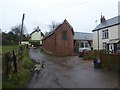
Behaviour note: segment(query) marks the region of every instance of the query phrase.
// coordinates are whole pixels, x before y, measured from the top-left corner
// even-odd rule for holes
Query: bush
[[[29,79],[28,77],[30,77],[30,75],[31,75],[29,71],[25,69],[21,69],[18,73],[13,73],[11,74],[11,78],[7,79],[4,80],[3,84],[3,88],[20,88],[24,87],[25,84],[26,86],[26,81],[30,80]]]
[[[21,68],[19,69],[17,73],[11,72],[13,73],[10,73],[8,78],[4,78],[3,81],[3,87],[2,85],[3,89],[8,88],[21,88],[25,87],[25,86],[30,78],[31,76],[31,69],[33,64],[29,57],[27,50],[25,50],[27,49],[23,50],[22,56],[24,57],[22,59],[23,61],[21,65]]]
[[[34,40],[32,41],[33,40],[29,41],[30,44],[35,46],[38,47],[40,46],[40,41],[38,40]]]
[[[95,58],[100,58],[100,54],[102,53],[106,53],[105,52],[104,50],[96,51],[98,50],[93,50],[84,54],[83,59],[88,60],[93,60]]]
[[[9,40],[5,39],[2,39],[2,45],[17,45],[18,43],[17,42],[13,42]]]
[[[24,64],[23,62],[24,69],[25,68],[29,69],[32,68],[33,62],[31,61],[27,52],[27,50],[24,50],[23,55],[23,60]]]

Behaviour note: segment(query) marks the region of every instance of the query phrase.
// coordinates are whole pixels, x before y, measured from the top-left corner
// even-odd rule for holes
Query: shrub
[[[30,44],[35,46],[38,47],[40,46],[40,41],[38,40],[33,40],[29,41]]]
[[[86,53],[83,55],[83,59],[88,60],[93,60],[95,58],[100,58],[100,54],[102,53],[106,53],[105,52],[104,50],[96,51],[98,50],[94,50],[90,51]]]

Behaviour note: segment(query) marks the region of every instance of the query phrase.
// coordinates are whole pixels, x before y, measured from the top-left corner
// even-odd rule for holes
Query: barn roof
[[[65,23],[71,28],[73,35],[74,35],[73,27],[69,24],[69,22],[65,19],[62,24],[60,24],[50,32],[48,32],[42,40],[43,40],[47,38],[53,34],[54,34],[55,31],[61,26]]]

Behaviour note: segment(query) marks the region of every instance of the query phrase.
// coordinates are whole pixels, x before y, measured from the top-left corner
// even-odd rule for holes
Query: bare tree
[[[11,30],[13,33],[20,36],[21,32],[21,25],[17,25],[13,27],[12,26]],[[22,35],[23,35],[26,30],[24,25]]]
[[[50,31],[52,31],[60,25],[60,24],[54,21],[53,22],[52,20],[51,25],[49,25],[50,29]]]

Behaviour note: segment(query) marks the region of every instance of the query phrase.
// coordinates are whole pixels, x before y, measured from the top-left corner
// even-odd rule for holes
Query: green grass
[[[25,49],[23,53],[23,64],[24,68],[29,69],[32,67],[33,63],[30,59],[30,58],[26,49]]]
[[[23,60],[22,58],[23,62],[23,63],[20,69],[19,71],[18,69],[18,73],[12,73],[9,78],[5,79],[3,83],[3,88],[24,88],[27,84],[31,76],[31,69],[33,64],[29,57],[27,50],[25,49],[23,52],[22,57],[23,55]]]
[[[2,52],[2,46],[0,46],[0,55]]]
[[[23,68],[17,73],[12,73],[10,77],[10,78],[4,80],[3,83],[3,88],[20,88],[24,87],[24,84],[25,86],[27,81],[28,81],[31,74],[30,74],[29,70],[23,69]]]
[[[0,53],[4,53],[7,52],[18,49],[20,47],[16,45],[14,46],[0,46],[0,50],[2,47],[2,51],[0,51]]]

